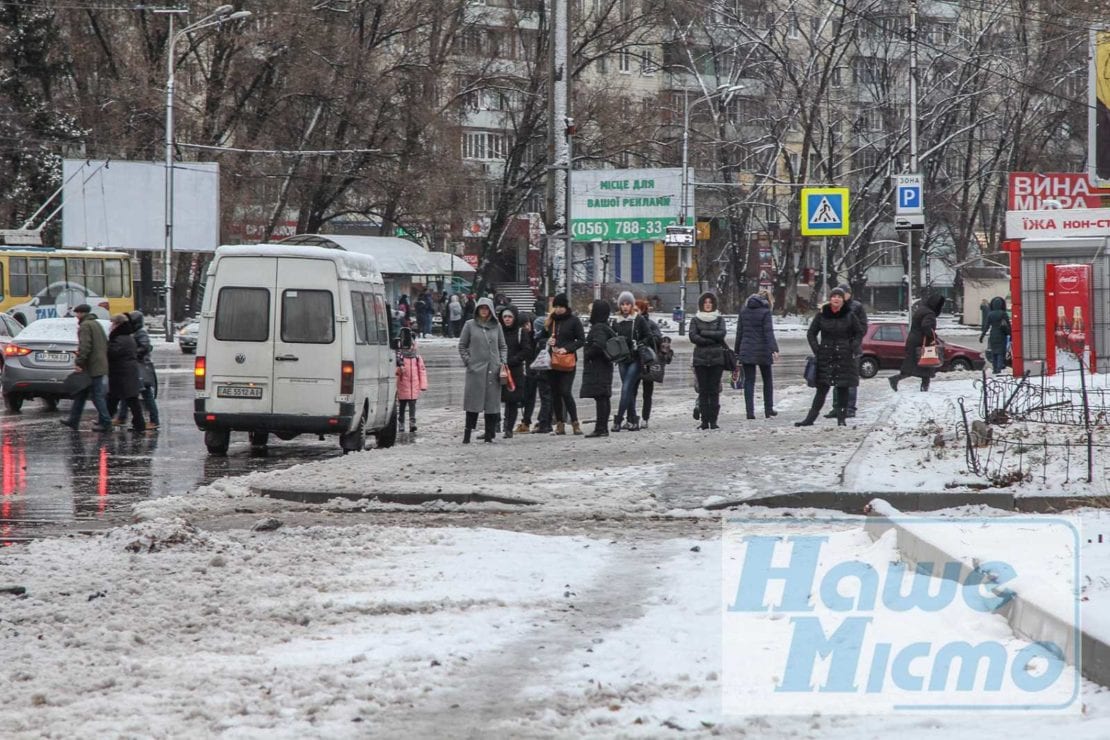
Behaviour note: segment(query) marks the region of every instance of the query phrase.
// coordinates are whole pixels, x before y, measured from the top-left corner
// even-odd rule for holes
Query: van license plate
[[[36,361],[45,362],[69,363],[71,360],[71,355],[67,352],[54,352],[40,351],[35,353],[35,357]]]
[[[226,398],[262,399],[263,389],[260,387],[238,386],[230,386],[222,385],[217,387],[217,397]]]

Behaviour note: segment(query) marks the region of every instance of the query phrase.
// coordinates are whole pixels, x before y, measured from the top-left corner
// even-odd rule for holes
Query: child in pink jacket
[[[416,350],[416,343],[411,330],[404,327],[401,331],[401,348],[398,352],[396,373],[398,382],[397,396],[399,409],[398,414],[398,429],[403,429],[404,425],[406,406],[409,410],[409,432],[414,434],[417,430],[415,415],[416,402],[421,392],[428,389],[426,369],[424,362]]]

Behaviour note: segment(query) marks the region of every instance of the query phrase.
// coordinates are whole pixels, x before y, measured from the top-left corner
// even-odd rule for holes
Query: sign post
[[[686,322],[685,317],[687,281],[687,272],[689,265],[689,257],[695,242],[696,230],[694,226],[680,225],[673,225],[666,228],[665,245],[679,248],[680,298],[679,336],[685,335]]]
[[[849,188],[802,188],[801,193],[801,235],[806,236],[823,236],[822,251],[822,264],[820,272],[821,285],[820,296],[824,301],[828,287],[827,271],[828,267],[827,240],[828,236],[846,236],[850,233],[849,212]]]

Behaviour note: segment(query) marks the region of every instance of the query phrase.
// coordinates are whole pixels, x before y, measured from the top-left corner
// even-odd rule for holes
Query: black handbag
[[[92,380],[87,372],[75,371],[66,377],[62,386],[62,391],[65,396],[71,397],[91,386]]]
[[[643,366],[643,380],[659,384],[663,381],[665,373],[665,364],[658,359],[654,359],[652,362],[648,363]]]
[[[816,387],[818,376],[817,361],[815,356],[811,355],[807,357],[804,372],[804,378],[808,387]]]

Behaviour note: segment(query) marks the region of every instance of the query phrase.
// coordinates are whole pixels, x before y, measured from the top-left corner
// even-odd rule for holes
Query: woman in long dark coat
[[[809,412],[803,421],[796,422],[795,426],[811,426],[820,413],[830,389],[833,389],[833,405],[839,427],[846,425],[848,398],[848,388],[859,385],[859,367],[856,358],[864,333],[858,317],[845,305],[845,291],[835,287],[830,294],[829,302],[823,305],[814,317],[807,333],[807,340],[817,360],[817,384],[814,398]]]
[[[734,349],[739,363],[743,366],[744,376],[743,385],[747,419],[754,419],[755,370],[758,366],[762,379],[762,388],[765,416],[769,418],[778,415],[773,406],[772,362],[778,358],[779,350],[774,332],[769,292],[761,291],[750,296],[738,316],[736,339]]]
[[[933,295],[923,301],[914,312],[905,345],[905,355],[899,374],[887,378],[892,389],[897,392],[899,380],[909,377],[921,377],[921,391],[927,391],[937,368],[918,366],[920,349],[926,345],[934,345],[937,341],[936,330],[938,317],[945,303],[945,297],[938,295]]]
[[[129,318],[123,314],[113,316],[107,350],[109,369],[108,411],[113,417],[121,401],[128,406],[132,419],[132,431],[139,433],[145,432],[146,428],[140,396],[142,390],[137,345],[132,335],[133,329]]]
[[[617,335],[614,329],[609,325],[610,307],[607,301],[595,300],[591,306],[590,327],[583,350],[584,366],[583,377],[579,394],[580,398],[594,398],[596,407],[595,429],[587,437],[608,437],[609,433],[607,426],[611,405],[612,388],[614,364],[604,350],[609,339]]]
[[[725,321],[719,312],[716,295],[708,291],[699,297],[699,310],[690,322],[688,337],[695,346],[692,359],[698,390],[698,406],[702,429],[718,429],[720,386],[722,374],[728,365]]]
[[[987,357],[991,363],[993,372],[999,375],[1005,368],[1005,362],[1007,346],[1011,331],[1005,299],[997,295],[990,301],[989,308],[980,336],[980,343],[987,337]]]
[[[506,383],[502,383],[501,398],[504,408],[503,430],[505,439],[512,438],[518,411],[525,397],[526,375],[526,364],[533,353],[532,328],[526,323],[521,321],[517,309],[510,304],[502,309],[499,317],[506,344],[506,360],[513,382],[512,388]]]

